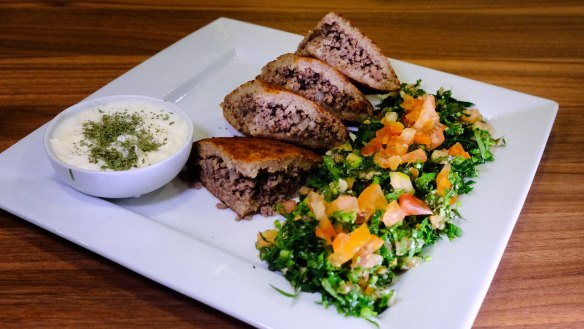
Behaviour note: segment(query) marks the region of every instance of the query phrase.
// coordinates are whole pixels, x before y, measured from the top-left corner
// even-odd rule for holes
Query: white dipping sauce
[[[105,161],[99,160],[95,163],[90,160],[90,149],[87,145],[89,140],[84,135],[83,123],[90,122],[101,123],[104,116],[118,114],[131,116],[136,114],[143,120],[142,124],[135,126],[140,130],[148,132],[154,137],[150,140],[160,145],[156,150],[142,152],[135,142],[131,147],[136,151],[137,160],[133,168],[139,168],[149,166],[167,158],[179,150],[187,141],[189,129],[187,122],[178,115],[171,112],[160,106],[139,100],[125,100],[94,107],[65,118],[58,125],[50,138],[50,144],[53,152],[58,159],[70,165],[80,168],[98,171],[109,171],[113,169],[103,168]],[[130,153],[120,145],[125,141],[136,141],[138,137],[131,135],[121,135],[109,146],[125,155]]]

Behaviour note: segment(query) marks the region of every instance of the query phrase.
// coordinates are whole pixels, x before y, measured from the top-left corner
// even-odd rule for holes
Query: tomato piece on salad
[[[430,95],[425,95],[420,98],[424,100],[419,115],[419,116],[414,123],[413,127],[417,129],[425,132],[431,130],[438,124],[440,124],[440,118],[438,114],[435,109],[435,100],[434,96]]]
[[[374,155],[382,146],[382,139],[377,137],[376,137],[372,139],[366,144],[366,145],[361,148],[361,153],[363,156],[367,156]]]
[[[380,185],[376,183],[372,183],[366,188],[362,191],[358,198],[358,204],[360,212],[366,214],[366,217],[368,217],[374,213],[376,209],[385,209],[388,203],[386,198]]]
[[[446,163],[436,177],[437,189],[437,194],[442,196],[446,194],[446,189],[451,189],[452,185],[451,180],[450,182],[449,176],[451,169],[450,163]],[[457,199],[457,198],[456,194],[450,198],[449,203],[452,204],[456,203]]]
[[[424,145],[428,145],[432,143],[431,142],[430,136],[420,131],[417,131],[415,136],[414,137],[414,141],[418,144]]]
[[[374,159],[374,163],[376,164],[380,167],[386,169],[388,168],[392,170],[396,170],[397,168],[402,162],[401,156],[397,155],[393,155],[387,156],[380,152],[379,152],[375,154]]]
[[[451,156],[460,156],[466,159],[467,159],[471,158],[470,154],[464,150],[463,146],[458,142],[454,144],[449,148],[448,149],[448,154]]]
[[[407,163],[413,163],[418,161],[422,162],[426,162],[427,160],[427,156],[425,151],[419,148],[415,150],[407,153],[402,156],[401,157],[402,162]]]
[[[382,218],[382,220],[386,227],[390,227],[400,222],[402,222],[406,215],[406,214],[401,208],[397,201],[396,202],[395,200],[388,204],[388,205]]]
[[[371,234],[366,223],[365,223],[349,234],[345,233],[339,233],[333,242],[333,253],[327,258],[334,266],[338,267],[350,260],[365,246],[368,244],[373,237],[379,238]]]
[[[444,125],[440,124],[438,126],[434,128],[434,129],[429,136],[431,141],[430,144],[427,145],[430,150],[432,150],[440,146],[445,140],[444,131],[446,127]]]
[[[290,199],[288,200],[287,200],[280,202],[280,204],[285,215],[286,214],[291,213],[296,207],[297,203],[295,200]]]
[[[404,129],[404,124],[400,122],[396,121],[392,122],[390,122],[386,125],[389,130],[390,134],[395,135],[402,133],[402,132]]]
[[[428,215],[432,214],[431,208],[422,200],[417,198],[412,195],[408,194],[402,194],[399,198],[399,204],[401,208],[406,215]]]
[[[326,241],[326,243],[330,245],[332,243],[333,239],[337,234],[337,233],[334,227],[328,217],[323,217],[319,222],[315,230],[315,235],[320,238]]]
[[[437,192],[438,195],[443,195],[445,194],[447,189],[450,189],[452,185],[448,177],[450,172],[451,167],[449,163],[447,163],[436,176]]]
[[[403,101],[400,106],[407,111],[403,118],[404,123],[408,126],[412,126],[419,117],[422,110],[422,107],[424,102],[424,98],[414,98],[407,94],[402,95]]]
[[[333,239],[337,232],[330,221],[326,212],[326,203],[322,195],[316,192],[312,191],[308,193],[306,198],[308,206],[313,213],[315,217],[319,222],[317,227],[315,230],[315,235],[320,238],[324,240],[329,244],[331,244]]]
[[[352,259],[353,259],[351,266],[353,268],[357,266],[364,268],[371,268],[377,265],[380,265],[383,261],[383,256],[374,253],[378,250],[384,245],[385,241],[381,238],[377,236],[372,234],[369,240],[356,254]]]

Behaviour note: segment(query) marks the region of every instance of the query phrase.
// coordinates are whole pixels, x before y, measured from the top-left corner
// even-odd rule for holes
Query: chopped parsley
[[[322,306],[334,306],[341,314],[363,318],[375,322],[377,316],[391,305],[395,295],[392,283],[395,276],[428,260],[424,253],[427,247],[443,239],[451,240],[462,236],[462,230],[454,223],[459,217],[457,196],[472,192],[473,179],[478,176],[477,166],[493,160],[492,147],[504,144],[504,140],[493,138],[478,111],[472,109],[473,103],[456,100],[449,91],[439,90],[436,94],[428,95],[421,87],[421,80],[413,84],[402,84],[399,91],[389,94],[376,108],[374,116],[363,122],[347,143],[329,150],[323,158],[323,163],[311,174],[294,210],[283,214],[285,221],[276,221],[271,240],[264,239],[258,247],[260,257],[272,271],[280,271],[296,292],[320,292]]]

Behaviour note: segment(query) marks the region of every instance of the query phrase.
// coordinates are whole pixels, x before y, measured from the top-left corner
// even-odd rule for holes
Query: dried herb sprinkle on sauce
[[[138,113],[129,114],[126,110],[109,114],[105,114],[101,117],[101,121],[87,121],[83,123],[82,130],[84,139],[80,141],[79,146],[87,147],[89,151],[89,160],[92,164],[102,162],[101,169],[118,171],[127,170],[134,167],[138,167],[139,153],[144,153],[158,150],[165,143],[157,141],[154,134],[161,131],[145,124],[144,118]],[[151,114],[158,119],[168,120],[169,116],[166,114]]]

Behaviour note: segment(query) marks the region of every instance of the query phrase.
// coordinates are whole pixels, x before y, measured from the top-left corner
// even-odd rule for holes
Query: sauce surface
[[[79,168],[100,171],[118,171],[145,167],[161,161],[169,157],[184,145],[188,136],[188,123],[178,115],[173,113],[158,105],[139,100],[125,100],[91,108],[65,118],[59,124],[55,129],[50,139],[51,148],[58,159],[66,163]]]

